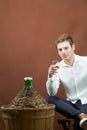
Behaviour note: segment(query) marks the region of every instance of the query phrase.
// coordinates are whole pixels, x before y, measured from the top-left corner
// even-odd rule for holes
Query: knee
[[[48,103],[50,103],[54,104],[55,100],[55,96],[49,96],[47,100]]]

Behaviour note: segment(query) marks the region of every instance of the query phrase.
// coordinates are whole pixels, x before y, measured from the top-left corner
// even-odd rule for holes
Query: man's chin
[[[63,57],[64,60],[68,60],[68,57]]]

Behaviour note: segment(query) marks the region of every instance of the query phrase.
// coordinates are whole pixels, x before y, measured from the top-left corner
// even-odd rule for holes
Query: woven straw
[[[44,107],[48,106],[48,104],[44,98],[39,94],[38,93],[35,89],[34,87],[30,88],[25,88],[27,87],[23,88],[11,102],[8,106],[10,108],[37,108]]]

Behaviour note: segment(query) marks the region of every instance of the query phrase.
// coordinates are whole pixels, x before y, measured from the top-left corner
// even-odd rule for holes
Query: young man
[[[55,104],[55,109],[66,117],[74,119],[74,130],[80,130],[87,129],[87,57],[83,56],[76,55],[74,52],[75,50],[75,45],[73,42],[73,41],[72,37],[66,34],[63,34],[55,41],[57,49],[59,55],[62,60],[54,65],[50,65],[49,69],[48,70],[48,78],[46,84],[47,91],[49,96],[48,98],[48,102],[54,104]],[[65,91],[67,99],[62,99],[57,96],[56,95],[58,91],[60,85],[60,81],[63,84]]]

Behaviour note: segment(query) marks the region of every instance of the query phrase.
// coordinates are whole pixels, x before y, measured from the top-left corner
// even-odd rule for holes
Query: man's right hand
[[[48,77],[50,78],[55,74],[57,73],[57,69],[59,68],[58,65],[50,65],[49,69],[48,70]]]

